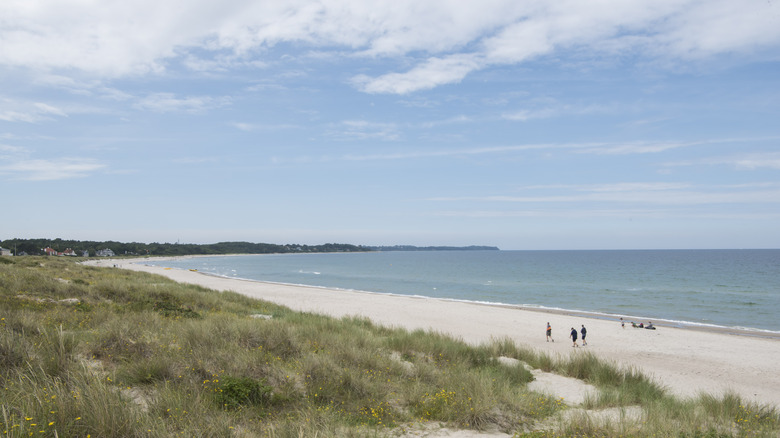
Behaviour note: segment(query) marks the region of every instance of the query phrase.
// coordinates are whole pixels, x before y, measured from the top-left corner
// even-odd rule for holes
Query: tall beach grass
[[[636,370],[622,369],[588,354],[552,357],[502,339],[475,347],[440,333],[387,328],[358,317],[336,319],[316,314],[295,312],[281,306],[228,292],[222,293],[152,275],[110,268],[94,268],[64,258],[7,257],[0,267],[0,431],[6,437],[48,436],[53,437],[165,437],[172,436],[233,437],[256,436],[281,437],[329,437],[400,436],[424,425],[479,430],[497,430],[520,437],[585,436],[672,436],[676,437],[779,436],[780,422],[775,408],[745,403],[733,394],[718,398],[705,395],[693,400],[677,400]],[[533,375],[522,365],[579,379],[600,388],[577,415],[559,399],[527,390]],[[610,410],[638,409],[642,415],[595,422],[590,413]],[[518,359],[515,366],[499,358]]]

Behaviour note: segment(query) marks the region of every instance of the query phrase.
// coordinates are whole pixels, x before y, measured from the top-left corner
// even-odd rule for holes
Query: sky
[[[349,243],[363,245],[490,245],[505,249],[605,249],[780,248],[780,2],[773,0],[426,0],[270,0],[3,0],[0,4],[0,239],[23,238],[199,243],[242,241],[284,244]]]

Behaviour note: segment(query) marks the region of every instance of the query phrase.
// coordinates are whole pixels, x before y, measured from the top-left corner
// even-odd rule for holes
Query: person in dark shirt
[[[573,342],[573,347],[577,347],[579,346],[577,342],[578,334],[577,330],[576,329],[572,327],[571,330],[570,336]]]
[[[581,331],[580,331],[582,339],[583,346],[587,345],[586,337],[587,331],[584,325],[582,325]]]

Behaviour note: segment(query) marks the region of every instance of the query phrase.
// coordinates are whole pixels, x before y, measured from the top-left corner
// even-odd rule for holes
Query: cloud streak
[[[610,203],[632,205],[696,206],[722,204],[780,204],[780,183],[737,186],[697,187],[683,183],[617,183],[608,185],[560,186],[551,186],[555,191],[564,190],[566,194],[496,195],[469,197],[443,197],[429,198],[428,201],[447,202],[475,202],[521,204],[561,204],[584,203],[595,205]],[[545,187],[536,187],[533,191],[539,191]]]
[[[753,152],[737,155],[704,158],[693,160],[666,163],[665,167],[674,167],[697,166],[706,165],[710,166],[721,165],[732,167],[738,170],[759,170],[763,169],[776,170],[780,170],[780,152]]]
[[[202,112],[210,109],[224,106],[230,104],[230,98],[224,97],[218,98],[207,96],[190,96],[181,98],[176,96],[172,93],[155,93],[147,96],[141,99],[133,106],[138,109],[159,112]]]
[[[425,150],[417,150],[405,152],[394,152],[385,154],[347,155],[342,159],[356,161],[415,159],[421,158],[478,155],[501,154],[539,150],[544,151],[560,150],[578,154],[603,155],[633,155],[656,154],[676,149],[687,148],[706,145],[728,143],[747,143],[765,140],[745,138],[743,139],[710,139],[695,141],[645,141],[621,142],[547,143],[476,147],[457,149]],[[779,159],[777,153],[769,154],[753,154],[741,158],[700,160],[695,164],[714,164],[729,163],[740,166],[745,169],[756,169],[762,167],[776,168]],[[693,165],[693,162],[666,163],[666,167]]]
[[[0,102],[0,121],[13,122],[35,123],[40,121],[49,120],[55,117],[68,117],[67,113],[63,110],[52,105],[40,102],[19,102],[8,99],[2,99]]]
[[[10,164],[0,166],[0,173],[12,174],[16,179],[31,181],[48,181],[87,177],[95,172],[106,168],[106,165],[96,160],[87,158],[62,158],[53,160],[44,159],[22,160],[14,162]]]

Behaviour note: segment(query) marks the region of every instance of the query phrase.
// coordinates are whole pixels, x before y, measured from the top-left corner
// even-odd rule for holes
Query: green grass
[[[5,437],[116,436],[137,437],[200,436],[339,437],[396,436],[420,423],[479,430],[500,430],[519,437],[586,436],[666,436],[679,437],[778,436],[780,426],[776,409],[745,403],[733,394],[718,399],[704,395],[694,400],[677,401],[635,370],[625,370],[586,354],[557,359],[515,344],[506,338],[475,347],[439,333],[386,328],[363,318],[333,318],[296,311],[229,292],[221,293],[195,286],[179,284],[158,276],[116,269],[85,266],[63,258],[18,257],[1,259],[0,269],[0,431]],[[601,389],[586,407],[596,409],[642,406],[642,421],[622,420],[604,424],[579,417],[565,418],[566,406],[559,400],[528,391],[527,385],[534,377],[522,366],[507,366],[496,360],[501,356],[518,359],[536,368],[585,380]]]

